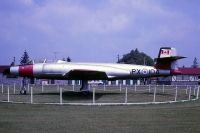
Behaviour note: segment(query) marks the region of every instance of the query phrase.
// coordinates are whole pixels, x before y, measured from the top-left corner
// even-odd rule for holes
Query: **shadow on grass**
[[[173,96],[173,94],[161,93],[156,93],[156,95],[165,96]],[[141,93],[139,94],[150,95],[154,95],[154,93],[144,92],[145,93]]]
[[[68,92],[63,92],[62,96],[63,98],[63,100],[73,100],[71,101],[76,100],[89,100],[93,99],[93,94],[94,93],[90,92],[87,94],[85,94],[81,92],[77,92],[67,91]],[[120,93],[106,92],[96,92],[95,95],[95,99],[97,100],[101,98],[103,96],[110,96],[117,95],[121,95]],[[43,93],[33,94],[36,95],[58,95],[59,97],[60,93],[58,92],[53,92],[49,93]]]

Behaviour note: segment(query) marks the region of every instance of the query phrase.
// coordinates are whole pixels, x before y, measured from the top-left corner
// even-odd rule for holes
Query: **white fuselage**
[[[11,70],[11,74],[22,76],[38,78],[57,79],[68,79],[97,80],[106,79],[110,80],[115,79],[134,79],[148,77],[165,76],[169,76],[170,74],[170,70],[159,70],[151,66],[134,65],[124,64],[118,64],[98,63],[78,63],[63,62],[59,63],[42,63],[31,65],[29,65],[29,70],[25,71],[28,67],[24,66],[19,66],[11,67],[10,72]]]

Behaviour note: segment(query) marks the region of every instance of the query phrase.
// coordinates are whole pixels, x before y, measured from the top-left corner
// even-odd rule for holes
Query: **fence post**
[[[135,93],[137,91],[136,84],[135,85]]]
[[[63,104],[62,97],[62,87],[60,87],[60,104],[62,105]]]
[[[31,86],[31,105],[33,102],[33,88]]]
[[[149,83],[149,94],[151,91],[151,85]]]
[[[187,94],[188,89],[188,85],[187,84],[186,93]]]
[[[29,94],[30,85],[28,83],[28,92]]]
[[[164,94],[164,92],[165,87],[163,83],[163,88],[162,89]]]
[[[196,93],[196,85],[193,90],[194,95],[193,93],[194,97]]]
[[[156,86],[154,89],[154,95],[153,102],[157,101],[156,100]]]
[[[44,91],[44,85],[42,83],[42,94]]]
[[[95,104],[95,87],[93,87],[93,104]]]
[[[9,89],[9,84],[7,90],[8,98],[8,102],[10,102],[10,98]]]
[[[14,82],[14,84],[13,91],[15,95],[15,91],[16,87]]]
[[[190,86],[189,93],[189,98],[188,98],[190,101],[191,97],[191,88]]]
[[[175,93],[175,101],[177,101],[177,88],[176,86]]]
[[[75,85],[73,83],[73,91],[75,91]]]
[[[127,103],[127,95],[128,91],[126,86],[125,97],[125,103]]]
[[[2,83],[2,95],[4,90],[4,85]]]
[[[199,99],[199,87],[200,89],[199,85],[197,91],[196,99]]]

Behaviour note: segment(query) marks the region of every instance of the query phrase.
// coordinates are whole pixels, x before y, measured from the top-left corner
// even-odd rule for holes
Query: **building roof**
[[[178,69],[182,72],[183,75],[200,75],[200,68],[193,68],[189,67],[191,68],[186,67],[182,68],[184,67]]]
[[[1,66],[0,67],[0,73],[3,73],[5,69],[7,69],[11,66],[5,65]]]

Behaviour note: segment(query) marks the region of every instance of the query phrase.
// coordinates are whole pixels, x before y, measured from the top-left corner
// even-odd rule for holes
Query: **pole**
[[[30,86],[28,83],[28,91],[29,93]]]
[[[13,89],[15,95],[15,91],[16,87],[14,82],[14,88]]]
[[[196,91],[196,85],[193,90],[194,94],[195,97]]]
[[[200,87],[198,87],[197,92],[196,99],[199,99],[199,89]]]
[[[156,86],[154,89],[154,95],[153,102],[157,101],[156,100]]]
[[[75,91],[75,85],[73,83],[73,91]]]
[[[33,102],[33,88],[31,86],[31,105]]]
[[[122,91],[122,87],[120,83],[120,93]]]
[[[106,90],[105,83],[104,84],[104,92]]]
[[[191,98],[191,88],[190,86],[189,93],[189,101]]]
[[[149,83],[149,94],[151,91],[151,85]]]
[[[136,84],[135,85],[135,93],[137,91]]]
[[[42,83],[42,94],[44,91],[44,85]]]
[[[188,90],[188,84],[186,90],[186,95],[188,92],[187,93]]]
[[[9,84],[7,90],[8,98],[8,102],[10,102],[10,98],[9,89]]]
[[[60,104],[62,105],[63,104],[62,97],[62,88],[60,86]]]
[[[95,86],[93,89],[93,104],[95,104]]]
[[[177,88],[176,86],[175,93],[175,101],[177,101]]]
[[[4,85],[2,83],[2,95],[4,90]]]
[[[163,83],[163,88],[162,89],[164,94],[164,92],[165,87]]]
[[[126,86],[125,97],[125,103],[127,103],[127,91],[128,91]]]

